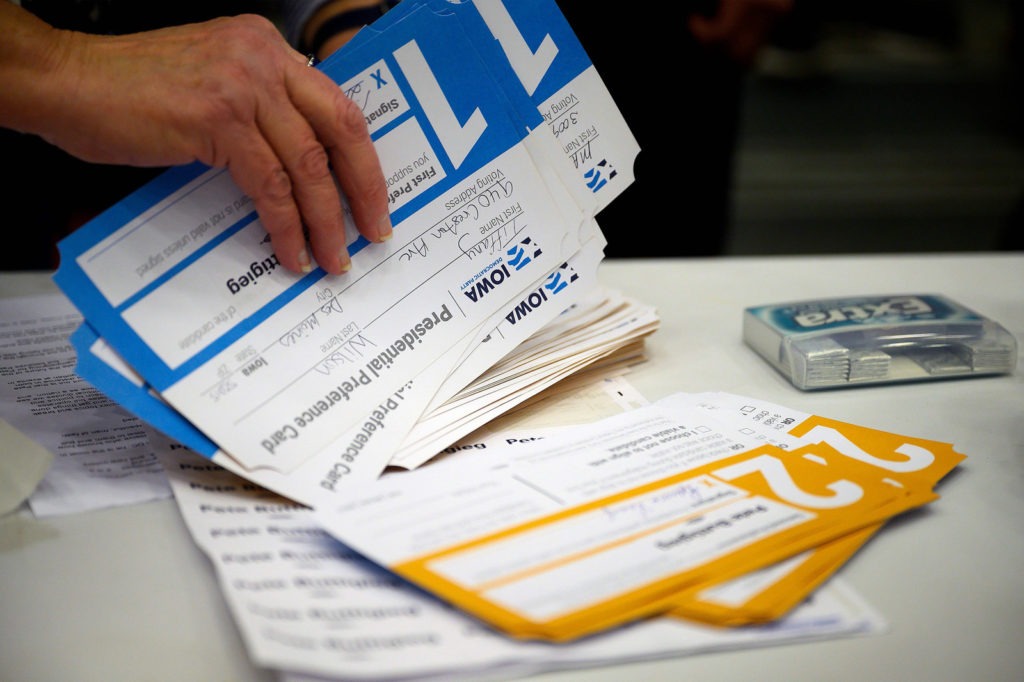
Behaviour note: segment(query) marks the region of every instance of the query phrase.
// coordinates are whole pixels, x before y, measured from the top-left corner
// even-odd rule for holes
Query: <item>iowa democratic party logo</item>
[[[481,271],[469,282],[463,288],[463,292],[470,301],[476,303],[510,279],[514,272],[519,272],[528,266],[543,253],[542,249],[534,243],[531,237],[526,237],[506,250],[507,260],[498,259]]]
[[[585,172],[584,176],[588,188],[595,193],[605,186],[607,182],[617,175],[617,171],[608,163],[606,159],[602,159],[596,165]]]

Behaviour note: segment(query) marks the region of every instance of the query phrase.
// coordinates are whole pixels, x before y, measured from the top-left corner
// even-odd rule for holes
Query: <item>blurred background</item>
[[[808,0],[814,10],[780,26],[744,81],[736,146],[730,218],[723,250],[725,255],[1020,250],[1024,247],[1024,113],[1021,8],[1017,0]]]
[[[796,0],[753,63],[742,66],[696,40],[686,20],[691,15],[715,16],[723,0],[692,0],[619,7],[587,0],[557,0],[643,149],[634,168],[637,180],[597,217],[609,241],[606,257],[783,255],[1024,250],[1024,0]],[[0,270],[56,268],[55,241],[157,174],[158,170],[87,165],[32,137],[0,129],[0,153],[19,170],[0,185],[0,198],[22,242],[18,249],[0,250]],[[181,3],[181,9],[216,13],[253,5],[273,15],[274,0],[229,0],[224,3]],[[163,20],[140,9],[139,17],[148,23]]]

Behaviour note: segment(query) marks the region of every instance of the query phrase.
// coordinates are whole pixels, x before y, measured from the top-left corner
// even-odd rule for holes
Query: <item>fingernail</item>
[[[340,254],[340,269],[341,273],[346,273],[352,269],[352,261],[346,249]]]
[[[393,228],[388,214],[379,222],[378,234],[378,238],[381,242],[389,240],[393,235]]]
[[[303,273],[308,273],[312,271],[312,266],[309,254],[307,249],[303,248],[298,255],[298,260],[300,268]]]

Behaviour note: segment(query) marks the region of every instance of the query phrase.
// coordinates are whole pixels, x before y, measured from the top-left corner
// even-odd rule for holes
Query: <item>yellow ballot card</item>
[[[378,563],[513,636],[566,641],[668,609],[683,590],[757,570],[934,499],[930,490],[903,487],[866,464],[842,455],[823,443],[788,452],[720,423],[709,412],[698,407],[650,405],[588,425],[569,428],[526,451],[491,452],[487,460],[440,461],[413,471],[388,476],[332,507],[317,510],[319,522],[335,537]]]
[[[781,619],[806,600],[884,526],[883,522],[867,526],[786,560],[735,579],[724,581],[709,588],[701,587],[685,591],[677,595],[677,603],[665,614],[689,620],[729,627],[736,627],[771,622]]]
[[[826,442],[843,455],[875,467],[890,479],[918,489],[930,489],[963,460],[964,455],[954,450],[951,444],[889,432],[806,413],[745,396],[718,392],[691,395],[677,394],[670,399],[700,406],[727,422],[757,433],[771,441],[793,437],[804,443]],[[678,616],[731,626],[776,620],[799,604],[858,551],[885,524],[879,523],[825,544],[795,559],[734,581],[726,581],[712,588],[680,595],[680,604],[671,612]]]

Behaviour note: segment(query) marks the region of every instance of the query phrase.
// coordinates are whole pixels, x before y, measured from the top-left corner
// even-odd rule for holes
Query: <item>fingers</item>
[[[388,210],[387,187],[376,151],[370,136],[364,116],[357,104],[345,97],[339,86],[322,74],[316,71],[316,83],[309,79],[293,79],[288,82],[290,98],[313,127],[319,140],[329,155],[334,173],[348,201],[357,230],[367,239],[373,242],[387,241],[392,235],[392,227]]]
[[[356,104],[341,94],[339,89],[339,96],[344,105],[338,115],[344,135],[340,140],[327,145],[338,180],[348,200],[357,228],[361,234],[371,241],[379,242],[389,240],[392,235],[392,226],[389,213],[386,183],[375,148],[368,134],[361,133],[367,128],[362,112]]]
[[[272,225],[263,220],[276,248],[295,249],[295,233],[302,237],[304,226],[307,231],[313,258],[320,267],[332,274],[340,274],[350,269],[351,263],[345,242],[344,219],[339,191],[331,172],[327,153],[309,123],[288,101],[257,120],[257,124],[280,159],[290,181],[290,200],[301,217],[301,224],[297,226],[282,215],[282,220]],[[306,246],[302,243],[302,249],[296,252],[300,267],[306,265],[300,261]]]
[[[295,271],[309,271],[303,232],[305,227],[314,262],[330,274],[342,274],[352,267],[345,239],[344,220],[339,185],[347,198],[357,230],[370,241],[379,242],[390,238],[392,233],[383,172],[362,113],[327,76],[306,66],[306,58],[292,51],[295,57],[285,70],[283,88],[266,93],[271,105],[263,107],[256,122],[279,161],[284,173],[273,173],[262,188],[261,196],[254,201],[282,264]]]
[[[237,184],[252,198],[280,262],[291,271],[309,272],[315,264],[332,274],[340,274],[352,268],[346,244],[341,192],[345,192],[357,230],[370,241],[380,242],[391,237],[386,185],[377,154],[361,111],[327,75],[307,66],[307,59],[280,40],[285,59],[279,59],[275,77],[264,78],[254,94],[253,115],[247,120],[241,119],[231,141],[228,165]]]
[[[292,181],[274,151],[254,128],[242,130],[234,142],[229,142],[230,147],[245,151],[238,154],[227,153],[233,159],[229,164],[229,169],[237,185],[251,198],[263,225],[271,238],[273,249],[282,265],[292,271],[306,273],[311,271],[312,265],[297,204],[293,198]]]

